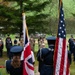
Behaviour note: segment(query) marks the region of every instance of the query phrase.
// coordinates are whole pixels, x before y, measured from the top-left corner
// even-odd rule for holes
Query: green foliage
[[[58,9],[59,3],[58,1],[60,0],[3,0],[4,3],[6,2],[5,6],[4,4],[1,4],[0,5],[0,26],[4,28],[0,29],[0,33],[5,33],[3,34],[10,33],[14,33],[18,32],[18,33],[22,32],[22,12],[25,12],[26,16],[26,21],[29,31],[29,33],[35,33],[36,31],[38,32],[51,33],[49,32],[54,33],[58,32],[57,31],[58,23],[59,10]],[[64,11],[67,27],[67,33],[74,33],[74,27],[72,31],[71,29],[73,25],[74,26],[75,9],[75,4],[74,0],[68,0],[68,3],[67,0],[62,0],[63,2],[64,7]]]
[[[29,32],[33,32],[38,31],[40,30],[41,33],[41,27],[42,29],[43,27],[43,26],[47,24],[47,21],[44,20],[48,17],[49,14],[47,13],[42,13],[42,10],[43,12],[47,4],[48,5],[49,4],[49,0],[39,1],[41,0],[25,0],[27,1],[19,0],[21,1],[15,0],[5,0],[8,1],[10,5],[9,6],[7,5],[8,6],[1,5],[0,8],[3,8],[1,9],[0,10],[0,16],[1,14],[0,18],[1,16],[3,18],[3,22],[1,18],[0,23],[1,21],[0,25],[5,28],[1,30],[3,31],[2,32],[6,33],[10,32],[11,33],[19,32],[22,31],[22,12],[25,12],[26,13],[26,17],[28,18],[26,18],[28,29],[29,27]],[[12,31],[15,30],[17,31]],[[37,27],[38,25],[38,29]]]

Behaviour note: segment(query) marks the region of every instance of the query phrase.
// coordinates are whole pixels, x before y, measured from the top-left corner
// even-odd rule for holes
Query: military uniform
[[[69,48],[71,55],[71,60],[70,58],[71,61],[69,62],[72,62],[72,53],[73,55],[73,59],[75,62],[75,40],[74,42],[75,39],[71,38],[70,38],[68,42],[69,42]]]
[[[55,42],[56,38],[54,37],[49,37],[51,38],[47,38],[49,48],[43,48],[38,51],[37,55],[37,59],[39,62],[39,69],[40,75],[53,75],[53,58],[54,52]]]
[[[47,48],[43,48],[38,52],[37,59],[39,62],[39,69],[40,75],[53,75],[53,53],[52,49]]]
[[[10,50],[12,47],[19,46],[17,44],[17,40],[14,40],[14,44],[15,45],[11,46]],[[13,56],[12,52],[9,52],[9,58],[10,60]]]
[[[73,53],[73,49],[74,43],[73,44],[74,40],[71,38],[68,40],[69,44],[69,50],[71,51],[71,55]]]
[[[6,71],[11,75],[22,75],[22,70],[23,72],[22,67],[22,63],[21,66],[18,68],[14,68],[11,64],[11,60],[7,60],[6,63]]]
[[[12,41],[10,37],[9,38],[9,34],[5,41],[6,43],[7,54],[8,58],[9,56],[10,49],[12,45]]]
[[[22,68],[23,63],[21,60],[21,64],[20,67],[16,68],[15,68],[11,65],[12,59],[11,60],[7,60],[6,63],[6,71],[11,75],[22,75],[23,67]],[[13,54],[13,56],[15,56],[19,54],[21,54],[21,53],[23,49],[21,46],[15,46],[11,48],[10,52],[14,53]]]

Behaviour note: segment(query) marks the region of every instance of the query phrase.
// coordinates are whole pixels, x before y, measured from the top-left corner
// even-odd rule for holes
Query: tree
[[[49,15],[48,13],[44,13],[46,5],[47,6],[50,2],[51,4],[51,0],[41,0],[43,1],[37,0],[24,0],[26,1],[20,0],[21,1],[18,0],[4,0],[6,1],[3,1],[7,3],[7,1],[9,5],[5,4],[7,5],[2,4],[4,5],[0,5],[0,8],[3,8],[1,9],[0,10],[0,17],[2,17],[2,19],[0,21],[0,26],[1,26],[5,29],[2,29],[2,32],[6,33],[11,32],[11,33],[20,32],[20,28],[22,24],[22,17],[21,16],[23,10],[26,14],[26,18],[27,24],[29,30],[29,34],[30,33],[34,32],[33,33],[36,31],[41,32],[45,32],[45,27],[48,23],[46,19]],[[22,7],[21,2],[22,1],[23,1],[23,5]],[[15,31],[16,30],[18,31]]]

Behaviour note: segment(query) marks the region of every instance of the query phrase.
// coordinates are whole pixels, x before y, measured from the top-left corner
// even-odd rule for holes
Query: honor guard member
[[[14,40],[14,43],[13,47],[12,45],[10,49],[15,46],[19,46],[17,44],[17,40]],[[9,53],[9,58],[10,60],[13,56],[13,55],[10,51]]]
[[[22,70],[23,67],[22,66],[23,62],[20,60],[21,54],[21,53],[23,49],[21,46],[15,46],[11,48],[10,52],[14,53],[13,54],[13,58],[11,60],[7,60],[6,63],[6,69],[7,73],[9,73],[11,75],[22,75],[23,68]]]
[[[8,58],[9,56],[10,49],[12,45],[12,41],[9,34],[8,35],[8,36],[5,41],[6,45],[7,53]]]
[[[55,42],[56,38],[54,37],[48,37],[47,39],[49,48],[43,48],[39,51],[37,55],[37,59],[39,62],[39,69],[40,75],[53,75],[53,58],[54,52]]]
[[[68,41],[69,45],[69,49],[71,52],[71,54],[73,54],[73,50],[74,42],[73,44],[74,39],[72,34],[71,37]]]

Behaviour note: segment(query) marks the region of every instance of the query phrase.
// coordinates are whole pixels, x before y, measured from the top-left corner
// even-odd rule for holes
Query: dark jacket
[[[7,60],[6,63],[6,71],[11,75],[22,75],[23,67],[22,69],[22,64],[21,62],[21,67],[17,68],[14,68],[11,64],[11,60]]]
[[[53,53],[54,53],[51,49],[47,48],[43,48],[40,50],[39,51],[37,55],[37,59],[39,62],[39,69],[40,75],[53,75]]]
[[[12,45],[12,41],[10,37],[7,37],[6,40],[6,48],[9,48],[9,50]]]
[[[72,54],[73,52],[74,40],[70,38],[68,42],[69,42],[69,49],[71,52]]]

